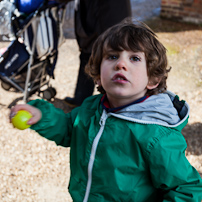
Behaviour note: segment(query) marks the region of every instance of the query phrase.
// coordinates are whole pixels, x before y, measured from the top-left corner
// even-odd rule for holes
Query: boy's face
[[[101,64],[100,76],[100,80],[98,80],[98,84],[102,85],[102,86],[106,92],[108,98],[110,103],[111,107],[118,107],[123,105],[128,104],[142,97],[147,93],[147,89],[151,89],[155,88],[158,84],[156,85],[150,84],[149,79],[147,75],[147,71],[146,60],[144,52],[120,51],[122,52],[112,50],[108,50],[106,55],[103,58]]]

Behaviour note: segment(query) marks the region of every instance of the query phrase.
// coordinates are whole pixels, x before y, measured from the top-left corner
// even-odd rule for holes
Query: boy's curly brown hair
[[[167,88],[166,81],[168,73],[170,70],[170,68],[167,68],[168,62],[167,63],[166,49],[159,41],[155,33],[145,24],[141,22],[137,21],[133,22],[132,19],[128,19],[110,28],[98,37],[98,38],[95,42],[93,47],[91,56],[88,63],[85,68],[86,73],[92,77],[96,83],[100,76],[100,68],[102,60],[106,53],[109,48],[116,51],[122,51],[124,50],[136,52],[144,52],[146,60],[147,68],[147,72],[149,79],[154,85],[159,82],[159,84],[156,88],[151,90],[147,90],[146,95],[152,95],[165,92]],[[102,86],[98,86],[98,90],[102,93],[106,93]]]

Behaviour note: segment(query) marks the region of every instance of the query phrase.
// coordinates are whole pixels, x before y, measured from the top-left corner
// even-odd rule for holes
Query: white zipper
[[[99,123],[101,127],[100,128],[100,129],[95,138],[93,142],[91,150],[90,159],[88,165],[88,178],[86,190],[85,196],[83,202],[87,202],[89,197],[92,181],[92,171],[95,158],[95,156],[98,144],[103,132],[105,125],[106,119],[107,119],[109,115],[107,114],[105,110],[104,109]]]

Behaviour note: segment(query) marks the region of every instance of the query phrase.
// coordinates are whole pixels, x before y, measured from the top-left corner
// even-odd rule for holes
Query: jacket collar
[[[133,102],[123,106],[115,108],[111,108],[106,94],[104,94],[101,99],[101,104],[104,110],[105,109],[108,113],[111,112],[116,112],[131,105],[143,102],[150,96],[145,96]]]

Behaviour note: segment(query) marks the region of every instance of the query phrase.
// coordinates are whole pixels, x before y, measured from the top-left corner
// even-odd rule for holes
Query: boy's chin
[[[128,96],[123,92],[114,92],[110,93],[106,93],[108,97],[110,97],[116,99],[124,99]]]
[[[110,101],[111,100],[115,101],[116,99],[116,102],[123,102],[121,101],[126,102],[130,102],[131,101],[131,97],[124,94],[116,93],[118,94],[110,94],[108,95],[107,93],[108,100]]]

